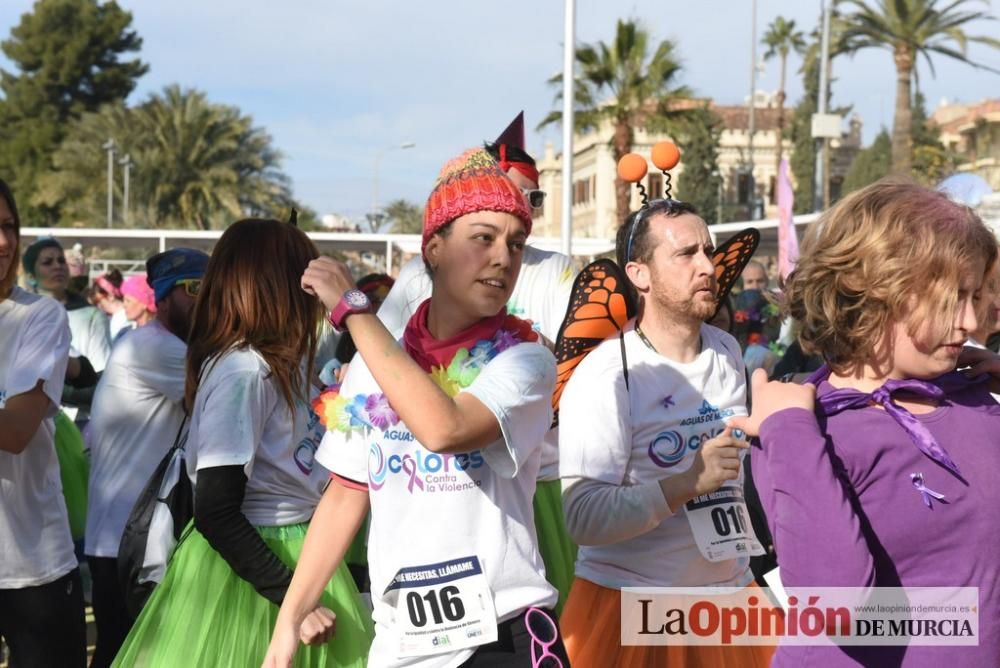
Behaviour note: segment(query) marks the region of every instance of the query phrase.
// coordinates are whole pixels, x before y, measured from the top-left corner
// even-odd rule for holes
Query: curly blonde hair
[[[910,337],[920,332],[946,335],[952,320],[944,315],[956,313],[961,275],[977,261],[984,261],[988,272],[997,257],[997,240],[972,209],[949,200],[945,195],[907,181],[884,179],[845,197],[809,228],[803,241],[801,256],[786,288],[785,310],[801,324],[799,339],[804,351],[820,354],[836,373],[852,373],[869,364],[882,369],[888,353],[884,346],[889,326],[905,319]]]

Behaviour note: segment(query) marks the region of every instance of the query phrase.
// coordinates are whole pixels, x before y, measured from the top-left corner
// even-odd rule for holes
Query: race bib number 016
[[[395,608],[395,624],[399,638],[399,655],[403,657],[451,652],[492,642],[497,639],[497,623],[492,594],[478,558],[471,556],[439,563],[405,568],[399,571],[385,591],[386,601]]]
[[[737,486],[724,486],[715,492],[697,497],[685,504],[685,511],[697,544],[702,555],[709,561],[716,562],[737,558],[763,555],[765,551],[758,541],[749,520],[749,516],[741,489]]]

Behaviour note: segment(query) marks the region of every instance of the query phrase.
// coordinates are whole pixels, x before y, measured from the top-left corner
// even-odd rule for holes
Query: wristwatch
[[[363,313],[373,313],[373,305],[365,293],[357,289],[350,289],[345,292],[337,305],[328,315],[328,320],[335,330],[342,333],[346,329],[344,322],[349,315]]]

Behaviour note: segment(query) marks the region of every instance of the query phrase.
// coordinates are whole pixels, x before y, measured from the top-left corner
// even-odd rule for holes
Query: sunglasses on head
[[[187,279],[182,279],[175,282],[174,286],[183,286],[187,295],[191,297],[197,297],[199,292],[202,280],[198,278],[189,278]]]
[[[524,196],[532,208],[537,209],[542,208],[546,195],[546,191],[539,189],[522,188],[521,189]]]
[[[678,209],[683,202],[677,200],[664,198],[650,201],[646,204],[634,218],[629,230],[626,247],[626,253],[624,258],[626,263],[632,261],[632,248],[635,231],[641,221],[649,215],[652,209],[656,209],[655,213],[665,212],[671,213]]]

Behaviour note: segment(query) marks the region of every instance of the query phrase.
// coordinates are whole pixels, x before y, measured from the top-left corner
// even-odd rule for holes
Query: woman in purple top
[[[822,355],[827,364],[804,386],[768,382],[758,370],[753,379],[754,413],[741,422],[748,434],[760,436],[752,449],[753,474],[771,526],[784,587],[979,587],[979,637],[977,646],[794,646],[782,643],[774,657],[774,666],[1000,666],[1000,410],[986,382],[954,373],[965,340],[977,328],[976,308],[983,277],[997,259],[997,241],[972,210],[913,184],[883,181],[848,196],[809,229],[787,291],[787,310],[803,324],[799,339],[804,350]],[[990,357],[972,371],[996,369],[1000,364]]]

